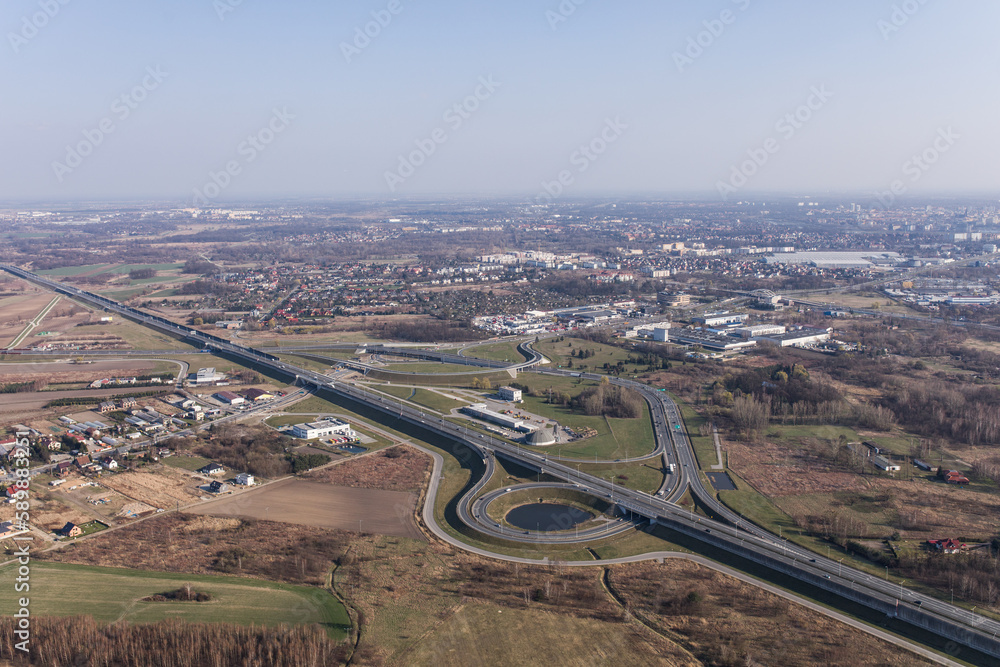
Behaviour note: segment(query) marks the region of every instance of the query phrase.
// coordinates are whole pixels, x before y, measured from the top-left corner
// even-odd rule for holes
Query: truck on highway
[[[676,469],[676,465],[673,463],[669,463],[668,465],[668,469],[669,473],[674,473]]]

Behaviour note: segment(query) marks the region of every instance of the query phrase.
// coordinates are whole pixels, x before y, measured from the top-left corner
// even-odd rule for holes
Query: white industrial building
[[[832,329],[818,329],[805,327],[801,327],[781,334],[768,335],[755,338],[761,342],[776,344],[782,347],[801,346],[809,345],[830,340],[832,333]]]
[[[661,342],[665,342],[669,340],[669,335],[671,326],[670,323],[665,323],[654,326],[652,330],[652,336],[654,341]]]
[[[748,314],[738,313],[721,312],[719,313],[708,313],[701,317],[697,317],[692,320],[695,324],[705,327],[726,327],[739,325],[745,323],[748,318]]]
[[[511,402],[518,402],[522,401],[522,390],[510,387],[502,387],[498,389],[497,394],[500,399]]]
[[[476,418],[498,424],[512,430],[523,432],[531,432],[537,429],[534,426],[527,424],[522,420],[497,412],[488,409],[488,406],[484,403],[475,403],[461,409],[462,412]]]
[[[198,384],[210,384],[226,379],[224,374],[217,373],[215,367],[211,367],[199,369],[195,375],[195,382]]]
[[[315,422],[294,425],[291,430],[292,435],[297,438],[304,439],[314,439],[335,436],[339,436],[351,438],[357,437],[354,432],[349,423],[334,419],[329,419]]]
[[[734,329],[732,332],[746,339],[751,339],[762,336],[783,334],[786,333],[786,327],[780,325],[768,324],[758,324]]]

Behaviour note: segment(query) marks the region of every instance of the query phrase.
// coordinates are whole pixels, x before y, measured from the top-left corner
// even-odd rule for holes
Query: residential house
[[[117,407],[113,401],[104,401],[99,404],[99,410],[102,414],[114,411]]]
[[[206,465],[198,470],[203,474],[215,476],[216,475],[220,475],[224,473],[224,467],[214,462]]]
[[[214,493],[223,493],[229,491],[229,485],[223,482],[217,480],[211,482],[209,486],[209,490]]]
[[[67,537],[76,537],[82,534],[82,529],[77,525],[71,522],[67,522],[65,526],[59,531],[62,534]]]
[[[253,475],[246,473],[239,473],[235,479],[237,484],[245,486],[252,486],[255,484]]]
[[[952,554],[959,553],[967,548],[966,544],[961,542],[956,539],[948,538],[950,539],[934,540],[928,540],[928,545],[937,550],[947,554]]]
[[[19,528],[17,524],[9,521],[0,522],[0,540],[13,536],[25,531]]]

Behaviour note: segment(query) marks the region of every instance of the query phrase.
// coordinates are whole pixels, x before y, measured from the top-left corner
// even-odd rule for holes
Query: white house
[[[246,473],[239,473],[235,479],[237,484],[245,486],[254,486],[254,478],[252,474]]]
[[[500,399],[511,402],[520,402],[522,399],[522,390],[510,387],[502,387],[498,389],[497,393]]]

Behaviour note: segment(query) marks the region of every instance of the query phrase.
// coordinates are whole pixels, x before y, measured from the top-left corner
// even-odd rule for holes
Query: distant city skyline
[[[420,198],[446,195],[522,197],[542,204],[596,196],[650,196],[683,194],[733,202],[787,194],[868,196],[887,205],[948,193],[998,196],[999,92],[992,83],[1000,61],[995,35],[1000,6],[986,0],[950,4],[925,0],[808,3],[719,0],[708,3],[635,2],[625,6],[594,0],[489,3],[372,1],[347,5],[298,0],[278,5],[222,0],[151,6],[112,0],[96,6],[57,0],[5,3],[0,81],[8,94],[0,125],[0,201],[81,201],[152,198],[199,205],[272,198]]]

